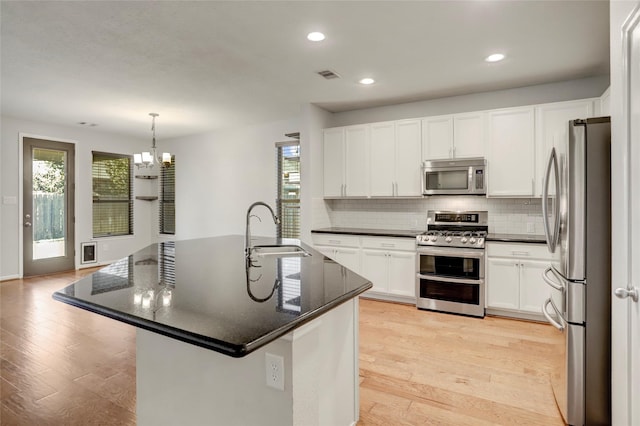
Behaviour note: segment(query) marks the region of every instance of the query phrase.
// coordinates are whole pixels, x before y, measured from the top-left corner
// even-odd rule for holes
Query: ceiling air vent
[[[330,70],[324,70],[316,73],[318,74],[326,79],[331,79],[340,78],[340,76],[336,73]]]

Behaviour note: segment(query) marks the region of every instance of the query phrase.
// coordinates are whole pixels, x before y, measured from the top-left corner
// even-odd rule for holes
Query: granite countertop
[[[521,243],[527,243],[546,244],[546,239],[544,235],[526,234],[503,234],[489,233],[487,236],[486,241],[508,242]]]
[[[331,228],[327,228],[315,229],[310,232],[315,233],[327,233],[336,234],[357,235],[376,236],[399,237],[415,238],[418,235],[424,232],[424,230],[393,230],[381,229],[359,228],[329,227]]]
[[[54,299],[138,327],[235,357],[242,357],[369,289],[372,285],[369,281],[334,262],[312,248],[296,240],[278,240],[271,238],[255,238],[254,244],[295,243],[312,254],[308,257],[256,257],[253,265],[248,266],[244,254],[244,237],[239,235],[153,244],[96,272],[52,294]]]
[[[377,236],[414,238],[425,230],[394,230],[380,229],[358,228],[330,227],[328,228],[315,229],[310,232],[315,233],[324,233],[337,234],[354,235]],[[544,235],[525,234],[510,234],[488,233],[486,240],[489,241],[510,242],[529,243],[534,243],[545,244],[546,240]]]

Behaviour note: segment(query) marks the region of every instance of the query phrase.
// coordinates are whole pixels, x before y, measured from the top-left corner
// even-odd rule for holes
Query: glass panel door
[[[73,194],[74,145],[66,143],[29,138],[24,138],[23,203],[23,276],[43,274],[73,269],[75,265],[74,255]]]

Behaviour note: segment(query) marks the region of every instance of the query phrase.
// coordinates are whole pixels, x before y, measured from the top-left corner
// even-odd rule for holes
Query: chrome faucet
[[[257,217],[259,221],[261,219],[255,215],[251,215],[251,212],[254,207],[261,205],[265,207],[269,210],[272,215],[273,220],[276,225],[280,223],[280,219],[276,215],[272,208],[267,204],[261,201],[257,201],[250,206],[247,211],[246,216],[245,242],[245,254],[247,258],[251,256],[251,246],[250,219],[251,216]]]

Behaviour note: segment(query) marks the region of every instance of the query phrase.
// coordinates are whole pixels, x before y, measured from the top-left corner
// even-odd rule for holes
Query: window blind
[[[282,142],[276,143],[278,192],[276,201],[277,207],[277,214],[280,219],[280,223],[277,228],[277,236],[281,238],[300,238],[300,146],[298,141],[292,141],[290,142]]]
[[[175,234],[175,173],[176,167],[175,160],[175,156],[172,156],[171,167],[163,167],[161,170],[160,194],[159,211],[159,230],[160,234]]]
[[[93,151],[92,156],[93,213],[93,237],[101,237],[133,234],[133,215],[132,160],[131,156],[99,152]]]

